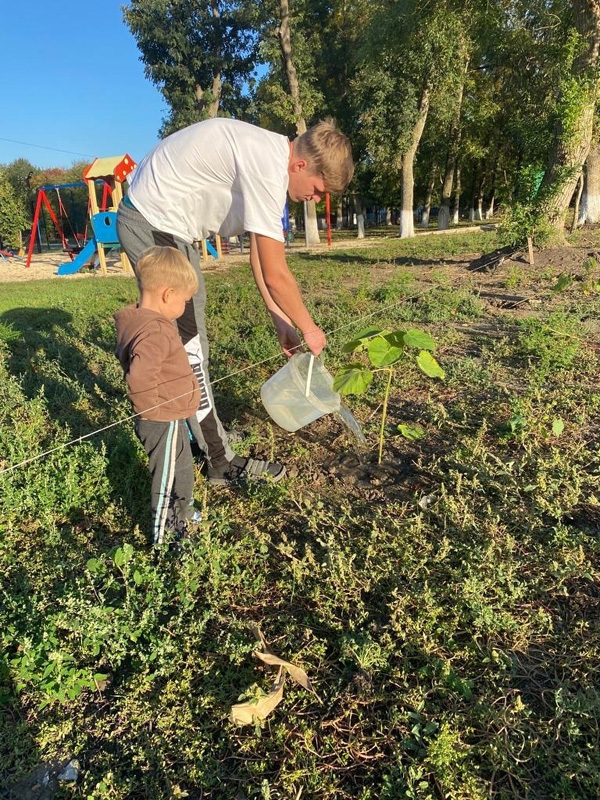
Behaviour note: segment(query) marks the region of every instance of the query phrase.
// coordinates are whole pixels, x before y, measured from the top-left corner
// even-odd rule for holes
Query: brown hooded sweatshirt
[[[144,419],[159,421],[171,421],[188,418],[196,413],[199,405],[201,394],[197,379],[193,373],[176,327],[173,322],[155,311],[130,305],[114,315],[117,334],[117,344],[116,355],[124,369],[129,395],[134,411]]]

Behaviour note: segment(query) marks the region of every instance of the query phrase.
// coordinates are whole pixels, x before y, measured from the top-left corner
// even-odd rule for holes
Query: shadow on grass
[[[19,380],[24,396],[31,400],[42,395],[50,417],[60,426],[68,426],[72,437],[83,436],[118,421],[112,398],[123,398],[123,390],[105,377],[97,366],[93,367],[90,362],[94,357],[93,351],[87,354],[79,332],[73,327],[71,314],[61,309],[47,308],[15,308],[0,314],[0,324],[5,327],[9,354],[7,360],[8,371]],[[145,519],[143,497],[149,494],[147,470],[138,450],[132,421],[114,427],[87,440],[97,449],[104,443],[107,450],[107,462],[106,473],[111,486],[112,500],[122,503],[132,520]],[[107,351],[111,349],[99,328],[92,332],[94,346],[98,345]],[[80,524],[85,518],[85,512],[74,508],[68,519],[73,524]]]
[[[19,379],[25,396],[31,400],[43,393],[50,416],[60,423],[67,424],[75,435],[83,435],[96,425],[83,408],[87,395],[92,398],[94,408],[104,411],[105,424],[111,421],[110,405],[98,396],[98,388],[102,394],[115,395],[115,387],[100,374],[93,371],[84,351],[72,343],[80,338],[79,333],[72,326],[72,315],[64,310],[49,308],[15,308],[0,314],[0,323],[9,330],[8,340],[9,356],[7,363],[8,371]]]
[[[25,787],[34,785],[37,780],[26,780],[41,759],[33,735],[27,722],[27,716],[18,699],[17,693],[10,678],[8,666],[6,660],[10,654],[4,653],[0,660],[0,797],[10,800],[21,800],[34,797],[31,793],[25,795]]]

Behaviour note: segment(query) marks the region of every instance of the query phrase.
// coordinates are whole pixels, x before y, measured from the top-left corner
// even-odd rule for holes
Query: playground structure
[[[116,228],[117,208],[123,197],[122,184],[137,164],[130,156],[126,155],[101,158],[97,158],[83,171],[83,178],[88,189],[90,216],[93,234],[79,253],[71,261],[61,264],[57,271],[58,276],[74,274],[91,261],[97,253],[102,274],[107,274],[106,250],[120,248]],[[123,271],[132,272],[131,264],[125,252],[121,249],[120,258]],[[97,190],[98,183],[103,186],[102,210],[98,202]],[[109,193],[111,198],[111,205],[106,207]]]
[[[122,185],[129,173],[135,168],[136,164],[129,155],[96,159],[84,170],[82,182],[41,186],[38,191],[29,244],[26,267],[30,267],[36,240],[39,240],[39,227],[42,209],[47,211],[61,241],[63,248],[71,260],[60,265],[56,274],[63,275],[74,274],[93,260],[97,254],[102,274],[107,274],[106,254],[107,250],[120,248],[116,231],[116,214],[118,206],[123,197]],[[78,187],[88,187],[88,213],[93,234],[88,238],[87,231],[82,237],[73,229],[61,199],[60,190]],[[56,191],[60,216],[59,220],[48,198],[48,191]],[[64,218],[69,224],[76,248],[71,247],[61,224]],[[121,251],[121,264],[124,271],[131,272],[131,266],[125,253]],[[98,186],[102,188],[102,199],[99,205],[97,193]]]

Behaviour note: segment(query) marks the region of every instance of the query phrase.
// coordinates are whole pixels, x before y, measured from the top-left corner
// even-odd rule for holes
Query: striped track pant
[[[176,535],[185,533],[186,524],[193,512],[194,467],[191,450],[190,432],[197,423],[195,416],[189,420],[179,420],[168,422],[148,420],[138,418],[136,422],[136,432],[149,458],[149,468],[151,475],[151,503],[153,522],[153,541],[156,546],[162,544],[166,535]]]

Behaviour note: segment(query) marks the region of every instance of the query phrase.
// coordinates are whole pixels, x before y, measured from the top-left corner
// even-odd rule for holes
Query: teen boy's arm
[[[293,326],[299,329],[306,344],[312,353],[317,357],[326,345],[326,335],[314,322],[304,304],[297,284],[287,265],[284,244],[261,234],[251,234],[250,259],[255,281],[263,299],[274,321],[280,343],[287,356],[291,355],[293,350],[300,345],[300,340]]]

